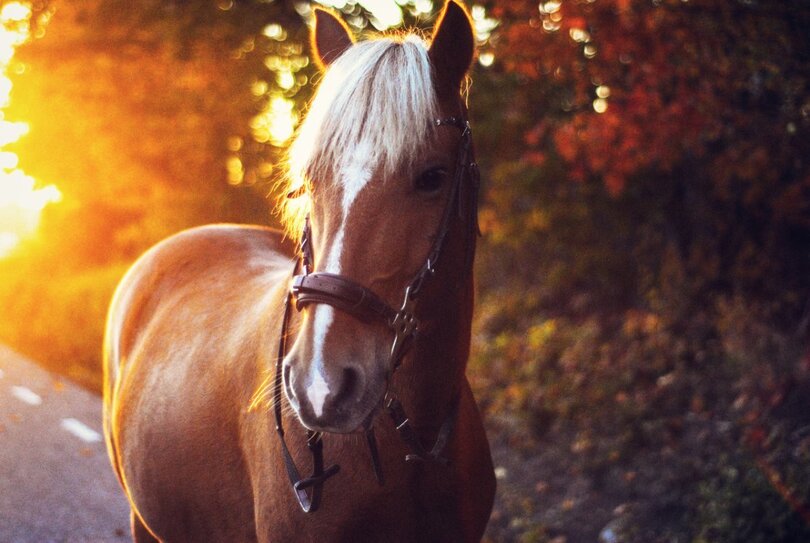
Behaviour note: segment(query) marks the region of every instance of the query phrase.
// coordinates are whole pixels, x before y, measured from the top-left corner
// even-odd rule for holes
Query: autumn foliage
[[[491,46],[498,61],[478,82],[472,110],[487,138],[482,148],[495,151],[490,166],[488,202],[481,217],[487,233],[479,268],[483,299],[478,316],[479,348],[475,360],[480,386],[494,413],[521,413],[511,441],[541,448],[561,440],[572,454],[555,459],[570,469],[570,480],[587,480],[599,495],[626,489],[632,513],[623,513],[615,520],[629,541],[799,541],[806,538],[807,471],[803,467],[810,451],[799,406],[809,377],[807,344],[810,321],[810,164],[810,40],[806,31],[810,9],[778,2],[588,1],[492,2],[491,13],[503,23]],[[590,523],[538,494],[535,509],[548,508],[579,527]],[[591,493],[579,506],[592,510],[600,505]],[[551,535],[547,525],[531,533],[540,540]],[[574,533],[592,541],[597,526]]]

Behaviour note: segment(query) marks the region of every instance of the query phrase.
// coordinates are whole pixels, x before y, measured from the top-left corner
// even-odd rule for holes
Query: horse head
[[[461,6],[450,0],[436,25],[429,45],[416,35],[397,35],[356,43],[347,27],[330,12],[316,8],[312,46],[324,76],[289,153],[290,186],[295,193],[288,210],[291,217],[307,217],[306,227],[295,219],[293,229],[307,237],[305,251],[313,276],[301,282],[315,289],[309,298],[299,294],[297,334],[283,361],[283,390],[301,422],[311,430],[346,433],[368,426],[382,404],[405,344],[446,341],[460,329],[450,321],[465,320],[468,334],[469,318],[458,299],[470,279],[476,194],[471,193],[471,149],[461,88],[473,57],[474,41],[470,18]],[[395,356],[393,313],[419,321],[417,336],[403,339]],[[466,353],[455,357],[444,369],[432,372],[432,379],[461,379]],[[401,307],[410,304],[414,313],[405,315]],[[406,366],[419,350],[412,348]],[[340,295],[350,300],[341,304],[335,301]],[[407,386],[421,386],[411,378]],[[323,286],[313,286],[319,278]]]

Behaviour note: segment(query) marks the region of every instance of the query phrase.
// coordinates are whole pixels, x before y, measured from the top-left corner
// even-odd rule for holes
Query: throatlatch
[[[302,478],[288,449],[284,435],[281,410],[282,366],[287,347],[287,337],[291,307],[299,311],[311,304],[327,304],[352,316],[362,322],[382,321],[393,331],[393,338],[388,364],[390,375],[398,368],[418,334],[419,322],[415,314],[416,301],[426,280],[434,275],[442,254],[455,209],[460,219],[468,221],[466,270],[471,267],[474,239],[478,233],[477,206],[479,183],[478,168],[472,157],[472,139],[469,122],[459,116],[435,120],[435,126],[454,126],[462,132],[453,181],[433,245],[423,265],[404,290],[403,300],[398,310],[389,305],[371,290],[343,276],[325,272],[312,272],[311,227],[307,216],[301,241],[300,256],[294,268],[292,286],[286,298],[274,380],[274,407],[277,433],[280,439],[286,470],[297,499],[304,512],[315,512],[320,504],[322,487],[326,480],[338,473],[340,467],[336,464],[324,469],[322,434],[307,430],[307,444],[312,456],[313,472],[310,477]],[[458,409],[458,397],[453,401],[449,413],[443,422],[433,446],[428,451],[422,444],[399,400],[389,391],[385,394],[384,405],[402,440],[411,452],[404,457],[406,461],[435,462],[446,466],[449,462],[442,454],[451,437]],[[380,485],[385,484],[373,428],[370,426],[365,433],[376,478]],[[304,188],[287,194],[292,198],[304,195]],[[469,187],[464,187],[464,178],[469,179]]]

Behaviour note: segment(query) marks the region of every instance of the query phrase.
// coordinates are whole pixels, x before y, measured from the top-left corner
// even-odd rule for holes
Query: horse
[[[109,310],[104,339],[104,433],[110,461],[131,506],[131,529],[134,542],[403,541],[481,541],[496,491],[492,462],[482,420],[465,373],[469,353],[474,292],[472,268],[477,235],[478,176],[464,96],[467,74],[474,57],[474,35],[467,10],[453,0],[444,6],[429,40],[414,34],[381,35],[357,43],[346,25],[331,11],[315,8],[311,50],[324,75],[289,151],[283,215],[286,232],[261,226],[211,225],[183,231],[157,244],[137,260],[118,285]]]

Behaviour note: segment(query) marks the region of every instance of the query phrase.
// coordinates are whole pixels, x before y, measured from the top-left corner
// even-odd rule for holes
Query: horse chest
[[[440,541],[445,542],[464,541],[460,527],[462,520],[459,515],[458,496],[448,488],[443,489],[433,481],[428,481],[424,473],[418,473],[404,485],[396,486],[387,484],[385,489],[365,489],[363,484],[348,484],[344,487],[337,486],[324,492],[324,506],[315,513],[309,514],[301,512],[292,496],[279,496],[265,507],[260,507],[260,522],[256,529],[259,542],[287,541],[376,542],[423,542]]]

